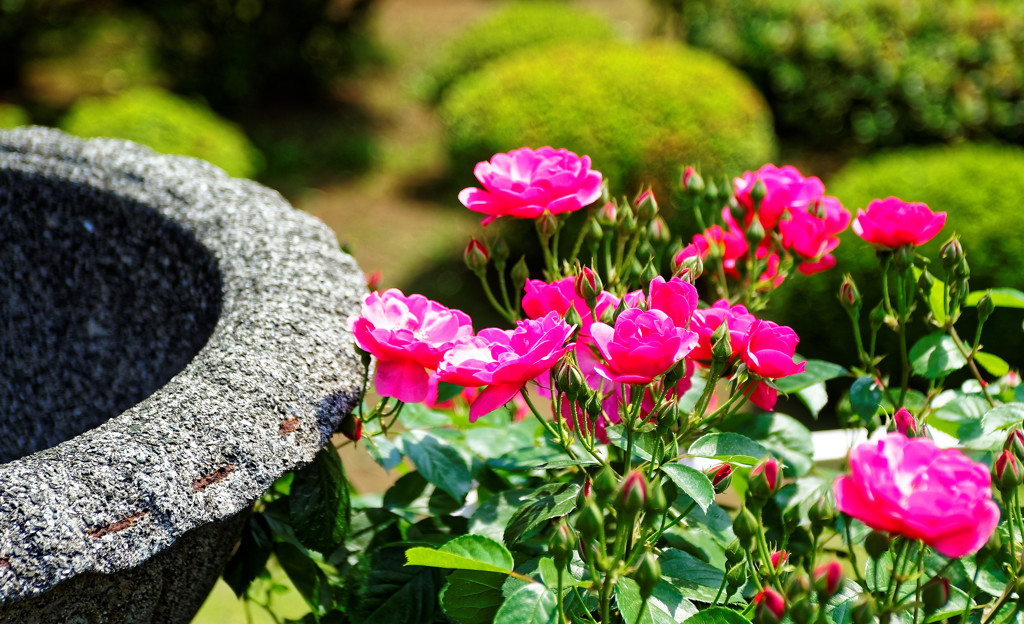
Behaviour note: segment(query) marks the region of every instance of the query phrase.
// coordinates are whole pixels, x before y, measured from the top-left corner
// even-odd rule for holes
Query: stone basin
[[[51,129],[26,128],[0,132],[0,623],[189,622],[218,577],[251,506],[282,473],[308,463],[358,401],[365,374],[345,319],[357,309],[365,290],[364,276],[324,224],[292,207],[278,194],[251,181],[230,178],[207,162],[160,154],[130,142],[101,139],[81,140]]]

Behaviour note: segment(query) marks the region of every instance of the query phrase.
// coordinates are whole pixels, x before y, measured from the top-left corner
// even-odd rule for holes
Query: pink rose
[[[377,359],[375,389],[379,396],[396,398],[404,402],[421,402],[428,395],[429,371],[435,369],[445,354],[455,344],[471,337],[473,332],[470,318],[463,312],[450,309],[421,295],[415,294],[407,297],[398,289],[390,289],[382,293],[372,292],[365,297],[360,314],[349,318],[348,322],[358,345]]]
[[[528,382],[548,372],[573,344],[565,344],[576,328],[562,321],[556,312],[552,311],[540,319],[519,321],[514,331],[489,328],[480,331],[478,335],[454,346],[444,357],[438,366],[437,373],[440,380],[467,387],[486,386],[470,405],[470,421],[475,420],[512,400]]]
[[[546,213],[553,214],[575,211],[597,200],[601,194],[602,174],[590,169],[591,162],[588,156],[580,157],[564,148],[556,150],[550,147],[542,147],[536,150],[525,147],[513,151],[494,155],[490,161],[482,161],[475,166],[474,174],[484,188],[469,187],[459,192],[459,200],[470,210],[489,215],[481,222],[485,226],[499,217],[506,216],[533,219]]]
[[[750,327],[746,348],[738,352],[739,357],[746,365],[751,374],[762,379],[776,379],[803,372],[805,368],[805,362],[794,363],[795,348],[799,340],[796,334],[791,328],[763,320],[756,320]],[[769,410],[773,408],[777,399],[777,391],[766,383],[760,382],[753,389],[749,397],[750,401],[763,409]]]
[[[853,225],[854,233],[869,243],[881,247],[894,249],[904,245],[923,245],[934,237],[942,228],[946,219],[946,212],[934,213],[924,203],[907,203],[895,197],[890,197],[883,200],[873,200],[867,207],[867,211],[859,210]]]
[[[628,308],[619,315],[613,327],[601,322],[594,323],[591,328],[592,338],[605,361],[595,367],[596,371],[607,380],[618,383],[647,384],[666,372],[688,353],[696,343],[697,337],[695,333],[676,325],[672,318],[663,311],[655,309],[645,311],[637,308]]]
[[[890,433],[881,439],[864,443],[854,448],[849,457],[851,474],[838,477],[833,484],[838,509],[860,520],[875,530],[897,533],[912,539],[919,539],[945,556],[953,558],[976,552],[989,538],[1000,519],[999,506],[992,500],[991,477],[986,466],[973,462],[956,449],[939,449],[930,438],[908,438],[898,433]]]
[[[802,261],[797,269],[806,276],[828,269],[835,265],[835,258],[830,254],[839,244],[838,234],[845,230],[850,222],[850,212],[844,209],[836,198],[827,196],[810,211],[791,211],[789,220],[780,221],[779,226],[783,247],[792,251]]]
[[[755,212],[751,192],[758,180],[764,184],[765,194],[757,209],[756,214],[765,230],[769,231],[778,224],[786,212],[807,212],[809,206],[823,197],[825,189],[820,179],[816,177],[805,178],[798,170],[791,166],[779,168],[772,164],[766,164],[755,172],[745,172],[741,178],[734,179],[735,196],[740,205],[747,209],[744,221],[746,226],[752,222]]]
[[[727,275],[734,278],[738,278],[737,261],[742,259],[746,256],[748,249],[748,244],[742,231],[733,227],[734,222],[727,222],[730,228],[726,230],[720,226],[716,225],[710,227],[701,234],[693,235],[692,243],[702,260],[706,259],[712,249],[723,259],[723,264]],[[688,245],[675,259],[678,266],[686,256],[693,254],[693,249]]]
[[[659,310],[667,314],[677,327],[686,327],[690,322],[693,312],[697,309],[698,301],[698,293],[693,284],[675,277],[666,281],[662,276],[656,276],[650,283],[646,300],[647,307],[651,310]]]
[[[592,321],[590,310],[583,298],[575,291],[575,277],[569,276],[548,284],[540,280],[527,280],[524,289],[525,293],[522,302],[523,312],[531,319],[541,318],[551,311],[557,312],[560,317],[564,317],[570,307],[574,307],[581,318],[581,334],[587,337]],[[603,291],[597,297],[595,314],[599,318],[607,308],[614,308],[619,301],[611,294]]]
[[[712,358],[712,346],[711,337],[715,330],[725,321],[730,333],[730,344],[733,354],[738,354],[746,348],[751,327],[757,319],[742,305],[731,306],[726,299],[720,299],[709,308],[694,311],[690,327],[698,336],[697,344],[690,354],[690,359],[705,365],[710,365]]]

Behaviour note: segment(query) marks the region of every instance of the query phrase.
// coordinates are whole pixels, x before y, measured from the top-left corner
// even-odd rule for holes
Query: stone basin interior
[[[185,366],[208,340],[220,313],[221,278],[215,258],[186,230],[156,212],[132,200],[80,184],[6,170],[0,171],[0,428],[0,464],[56,445],[99,425],[151,395]]]

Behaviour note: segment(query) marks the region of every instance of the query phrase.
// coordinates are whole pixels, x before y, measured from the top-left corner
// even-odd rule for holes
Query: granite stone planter
[[[214,583],[253,502],[284,472],[309,462],[356,402],[363,383],[363,369],[344,319],[358,308],[365,287],[363,276],[352,259],[340,251],[332,232],[313,218],[291,208],[278,194],[250,181],[233,179],[206,162],[164,155],[125,141],[76,139],[51,129],[27,128],[0,134],[0,623],[189,622]]]

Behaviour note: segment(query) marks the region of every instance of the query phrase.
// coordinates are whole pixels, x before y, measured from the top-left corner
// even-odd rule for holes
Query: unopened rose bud
[[[746,582],[746,567],[744,563],[740,562],[732,565],[728,570],[726,576],[726,580],[730,594],[732,593]]]
[[[704,191],[705,187],[704,181],[698,172],[691,166],[687,166],[684,170],[680,182],[681,188],[690,195],[699,195]]]
[[[817,200],[808,205],[808,212],[814,216],[820,219],[824,219],[827,215],[826,209],[822,200]]]
[[[1019,461],[1024,461],[1024,432],[1019,427],[1010,432],[1004,446],[1004,448],[1012,451]]]
[[[736,538],[725,546],[724,552],[726,560],[729,565],[735,564],[745,559],[746,553],[741,544],[739,539]]]
[[[640,512],[646,506],[648,485],[642,471],[637,470],[627,475],[623,481],[616,506],[621,513],[628,516],[634,515]]]
[[[950,596],[950,588],[948,579],[944,577],[934,577],[926,582],[921,591],[922,600],[924,611],[926,615],[933,613],[947,604]]]
[[[622,211],[622,214],[619,220],[618,226],[620,234],[625,235],[632,233],[636,229],[637,221],[632,211],[627,209]]]
[[[646,512],[656,514],[661,512],[668,508],[668,501],[665,492],[659,483],[650,483],[648,489],[648,497],[644,508]]]
[[[872,560],[877,560],[889,550],[891,544],[891,540],[886,533],[876,530],[869,533],[865,539],[864,543],[865,549]]]
[[[362,438],[362,422],[358,417],[350,413],[343,418],[339,426],[339,432],[352,441],[357,442]]]
[[[765,230],[759,219],[755,218],[747,228],[745,234],[746,240],[751,247],[756,247],[765,238],[766,234]]]
[[[484,244],[475,238],[472,238],[468,244],[464,252],[464,260],[467,267],[476,274],[480,274],[486,270],[489,258],[488,250]]]
[[[592,504],[587,504],[576,518],[575,529],[585,541],[592,541],[600,538],[603,532],[604,519],[603,515],[596,505]]]
[[[893,423],[896,431],[908,437],[918,437],[918,423],[912,414],[904,408],[899,408],[893,416]]]
[[[586,237],[588,241],[595,244],[602,239],[604,232],[601,224],[596,220],[592,219],[587,222]]]
[[[830,597],[838,592],[843,579],[842,567],[840,563],[834,559],[814,569],[812,576],[814,588],[819,597],[819,601],[823,603]]]
[[[692,283],[703,273],[704,268],[702,258],[694,245],[689,245],[676,255],[674,262],[675,267],[674,274],[677,277],[683,278]]]
[[[769,557],[771,567],[777,571],[784,565],[785,565],[788,559],[788,554],[786,550],[776,550],[771,553]]]
[[[873,308],[869,315],[869,323],[873,331],[877,331],[885,324],[886,318],[886,312],[882,303],[880,303],[874,308]]]
[[[1022,483],[1022,477],[1020,465],[1016,457],[1012,451],[1008,449],[1004,449],[996,459],[994,463],[992,472],[994,485],[1004,494],[1010,492]]]
[[[645,190],[636,198],[634,204],[637,210],[637,216],[641,222],[648,222],[658,214],[658,205],[654,193],[650,190]]]
[[[597,502],[603,505],[612,496],[618,485],[618,478],[611,466],[606,464],[601,469],[595,476],[593,480],[593,488]]]
[[[756,210],[766,195],[767,190],[764,181],[758,178],[750,190],[749,196],[754,205]]]
[[[942,267],[947,274],[951,275],[956,267],[960,265],[961,261],[965,258],[965,253],[961,243],[957,237],[953,237],[941,246],[939,251]]]
[[[365,276],[366,280],[367,289],[371,292],[378,291],[382,275],[380,271],[375,270]]]
[[[849,310],[859,310],[861,305],[861,296],[851,275],[846,273],[840,288],[839,298],[842,305]]]
[[[811,590],[811,586],[807,577],[802,572],[791,576],[785,586],[784,597],[790,602],[797,600],[810,594]]]
[[[909,270],[913,265],[915,253],[912,245],[904,245],[895,250],[893,257],[893,265],[898,271],[903,272]]]
[[[766,588],[754,596],[753,601],[755,605],[755,611],[754,622],[761,624],[775,624],[781,621],[785,614],[786,607],[784,598],[777,592],[770,588]]]
[[[640,285],[642,290],[646,291],[652,282],[659,274],[657,270],[650,261],[643,269],[640,274]]]
[[[789,615],[794,624],[810,624],[814,619],[816,612],[816,607],[812,604],[806,595],[790,603],[789,611]]]
[[[566,312],[564,319],[567,325],[578,327],[582,325],[581,320],[579,312],[576,310],[575,306],[570,306]]]
[[[733,530],[735,534],[745,548],[750,546],[753,537],[759,530],[758,524],[756,519],[750,510],[743,506],[733,522]]]
[[[977,308],[979,320],[979,323],[984,323],[991,315],[994,311],[995,306],[990,292],[986,292],[977,303]]]
[[[607,228],[616,226],[618,218],[618,211],[614,202],[608,201],[603,204],[596,214],[595,219],[600,226]]]
[[[719,494],[725,491],[731,483],[732,475],[732,469],[729,463],[723,463],[705,470],[705,474],[710,479],[716,494]]]
[[[650,223],[648,227],[648,234],[651,239],[655,241],[665,243],[671,241],[671,233],[668,225],[664,218],[660,216],[656,216]]]
[[[513,267],[511,271],[511,278],[514,289],[518,292],[522,291],[529,277],[529,269],[525,260],[525,256],[522,256]]]
[[[551,238],[559,228],[558,218],[549,212],[545,211],[541,216],[536,219],[536,227],[539,234],[545,241]]]
[[[712,357],[715,362],[723,364],[731,360],[733,353],[730,332],[726,322],[722,322],[713,332],[711,338],[711,343]]]
[[[822,495],[808,511],[808,518],[811,524],[811,530],[814,535],[820,535],[823,529],[833,525],[835,517],[835,507],[831,499],[828,495]]]
[[[776,459],[769,457],[754,467],[750,474],[748,486],[748,495],[751,500],[762,503],[775,494],[781,487],[781,467]]]
[[[652,552],[646,552],[641,558],[634,576],[634,579],[639,587],[639,592],[642,601],[648,598],[653,594],[655,588],[661,580],[662,572],[657,558]]]
[[[578,539],[576,532],[570,527],[569,527],[564,518],[557,524],[549,542],[549,549],[557,566],[562,567],[568,564]]]
[[[705,198],[713,201],[718,199],[719,190],[716,184],[713,179],[708,179],[706,182],[704,192]]]
[[[574,402],[579,400],[581,396],[586,396],[588,387],[582,373],[578,368],[570,351],[557,362],[555,369],[555,382],[557,389],[564,393],[569,400]]]

